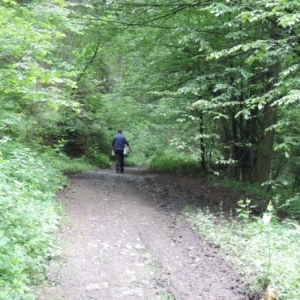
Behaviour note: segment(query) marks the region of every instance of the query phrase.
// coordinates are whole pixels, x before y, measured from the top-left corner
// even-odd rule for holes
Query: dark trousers
[[[120,170],[122,174],[124,171],[124,154],[123,150],[115,150],[115,156],[116,168],[116,172],[120,172]]]

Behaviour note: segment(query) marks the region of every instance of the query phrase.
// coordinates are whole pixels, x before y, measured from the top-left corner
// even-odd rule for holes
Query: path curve
[[[87,299],[110,300],[147,300],[241,300],[248,299],[243,289],[243,285],[238,276],[219,255],[217,249],[210,246],[193,230],[178,210],[170,208],[164,209],[163,201],[168,198],[169,203],[176,203],[175,198],[157,176],[152,174],[141,168],[127,168],[124,175],[115,174],[113,170],[104,170],[84,172],[71,177],[71,186],[59,193],[58,197],[64,207],[66,220],[57,236],[61,247],[61,253],[51,264],[46,283],[36,290],[36,300],[78,300]]]

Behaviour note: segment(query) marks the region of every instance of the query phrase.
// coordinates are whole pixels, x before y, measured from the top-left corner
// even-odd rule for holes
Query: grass
[[[216,181],[216,177],[210,177],[210,181],[212,185],[218,187],[218,186],[225,187],[238,191],[242,191],[244,194],[252,199],[256,206],[256,212],[260,213],[260,212],[264,211],[267,206],[270,199],[271,199],[273,204],[276,209],[277,214],[283,219],[287,217],[290,217],[299,221],[300,221],[300,194],[298,190],[293,188],[292,184],[293,180],[289,180],[289,185],[284,186],[283,184],[279,184],[274,182],[263,189],[256,184],[244,181],[234,180],[227,177],[219,177]]]
[[[192,158],[188,155],[179,152],[174,149],[167,149],[164,151],[158,151],[152,158],[150,164],[150,168],[154,170],[163,171],[173,171],[183,173],[197,173],[200,169],[198,161]]]
[[[71,174],[75,174],[79,172],[90,170],[94,170],[98,169],[98,167],[88,162],[83,158],[72,159],[68,157],[64,156],[61,156],[57,158],[57,162],[55,163],[55,167],[61,171],[62,173],[67,175]]]
[[[228,177],[216,177],[210,177],[212,185],[216,186],[217,187],[219,186],[226,187],[238,190],[241,190],[252,195],[265,196],[266,196],[267,192],[263,190],[256,185],[248,183],[247,181],[235,180]]]
[[[300,300],[300,263],[299,259],[300,255],[300,225],[294,221],[277,222],[270,205],[267,212],[262,217],[251,219],[248,212],[242,207],[239,213],[242,219],[221,219],[216,217],[208,211],[199,210],[195,213],[192,213],[189,208],[187,214],[190,220],[194,223],[201,234],[209,241],[219,246],[222,254],[226,260],[230,261],[237,270],[242,271],[244,279],[250,291],[261,291],[270,286],[277,292],[277,299],[286,300]]]

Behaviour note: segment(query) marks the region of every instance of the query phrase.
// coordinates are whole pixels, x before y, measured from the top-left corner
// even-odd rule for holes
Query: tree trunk
[[[266,129],[275,124],[276,120],[276,107],[271,107],[271,103],[267,103],[264,108],[264,112],[262,128],[262,136],[259,145],[257,159],[258,157],[257,165],[256,182],[261,185],[264,182],[270,180],[271,166],[272,157],[273,151],[273,145],[275,133],[274,129],[266,131]]]
[[[202,111],[199,116],[200,120],[199,125],[200,136],[200,141],[201,159],[201,167],[202,171],[207,171],[205,157],[205,150],[206,152],[204,137],[203,138],[204,130],[204,115]]]
[[[266,103],[264,109],[262,123],[262,133],[258,148],[257,159],[257,163],[256,182],[261,185],[263,183],[271,179],[271,166],[273,151],[273,145],[275,134],[274,129],[265,131],[276,123],[276,106],[272,106],[272,101]],[[267,91],[272,90],[273,86],[277,79],[279,70],[279,64],[276,64],[271,67],[267,73],[267,78],[272,78],[267,88]]]

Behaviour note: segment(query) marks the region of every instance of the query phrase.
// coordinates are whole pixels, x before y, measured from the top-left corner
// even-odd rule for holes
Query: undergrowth
[[[68,183],[62,172],[75,172],[92,167],[83,160],[72,160],[60,155],[49,149],[33,149],[16,142],[0,142],[0,262],[0,300],[24,300],[35,299],[31,291],[31,286],[44,278],[47,262],[54,254],[55,247],[52,238],[52,234],[57,228],[62,211],[56,199],[56,192]]]
[[[300,221],[300,193],[297,188],[292,186],[292,180],[289,180],[289,185],[287,180],[285,181],[286,185],[279,183],[283,180],[272,181],[266,182],[262,185],[264,188],[256,184],[245,181],[236,180],[226,177],[218,177],[217,181],[216,178],[211,176],[210,181],[213,186],[227,187],[234,190],[243,191],[246,197],[251,198],[255,202],[256,208],[255,210],[258,214],[264,211],[268,203],[267,199],[271,199],[278,216],[283,219],[288,217]]]
[[[187,155],[181,152],[176,151],[176,149],[167,149],[163,151],[157,151],[153,157],[150,163],[150,168],[154,170],[163,171],[171,171],[187,173],[194,173],[199,172],[199,165],[198,161]]]
[[[196,214],[191,212],[187,213],[200,232],[206,239],[219,246],[224,257],[232,263],[236,269],[243,272],[245,282],[249,285],[249,289],[253,291],[263,290],[270,285],[277,293],[277,299],[286,300],[296,300],[300,299],[300,278],[299,274],[300,264],[300,225],[294,221],[279,222],[273,213],[271,204],[269,204],[266,212],[263,217],[255,218],[250,218],[251,206],[251,200],[239,201],[240,207],[238,211],[240,219],[222,217],[222,212],[218,217],[206,210],[198,210]]]
[[[262,197],[269,196],[269,193],[265,190],[261,189],[258,185],[252,184],[246,181],[236,180],[226,177],[218,177],[216,180],[216,177],[210,177],[210,181],[212,185],[218,187],[218,186],[231,188],[231,189],[244,191],[246,195],[247,194],[248,194],[252,196],[254,195]]]
[[[98,167],[91,163],[87,162],[85,158],[72,158],[72,159],[64,155],[60,155],[53,164],[54,167],[59,170],[64,174],[75,174],[82,171],[93,170],[99,169],[98,168]]]

